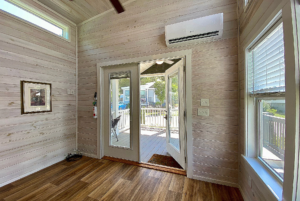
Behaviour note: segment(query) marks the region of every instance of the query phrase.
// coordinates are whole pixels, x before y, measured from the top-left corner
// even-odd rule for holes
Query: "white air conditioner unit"
[[[195,19],[174,24],[165,26],[165,37],[167,46],[185,45],[190,43],[194,43],[205,42],[217,39],[222,37],[223,31],[223,13],[218,13],[220,14],[216,14]]]

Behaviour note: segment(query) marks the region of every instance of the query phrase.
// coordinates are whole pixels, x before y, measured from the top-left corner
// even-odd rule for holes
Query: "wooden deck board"
[[[154,154],[166,155],[168,156],[169,155],[166,150],[166,138],[165,129],[149,128],[141,128],[141,140],[140,138],[141,144],[141,161],[144,162],[148,162],[153,155]],[[113,135],[112,140],[113,145],[120,146],[129,146],[129,130],[121,131],[118,137],[119,141],[117,142],[115,137]]]
[[[67,165],[63,162],[58,163],[46,169],[28,176],[16,182],[0,188],[1,195],[0,199],[7,200],[88,200],[92,201],[99,200],[175,200],[210,200],[214,201],[223,200],[238,201],[243,200],[238,188],[229,187],[191,179],[184,176],[145,168],[126,164],[118,162],[113,162],[105,160],[92,159],[84,156],[81,160],[71,163]],[[66,182],[59,183],[63,177]],[[40,172],[48,176],[43,177]],[[38,181],[39,185],[32,181]]]

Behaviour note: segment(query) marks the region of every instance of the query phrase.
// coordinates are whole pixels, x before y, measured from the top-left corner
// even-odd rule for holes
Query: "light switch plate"
[[[209,106],[209,99],[201,99],[201,106]]]
[[[209,109],[207,108],[198,108],[198,116],[209,116]]]
[[[73,89],[67,89],[67,94],[72,95],[76,94],[75,93],[75,90]]]

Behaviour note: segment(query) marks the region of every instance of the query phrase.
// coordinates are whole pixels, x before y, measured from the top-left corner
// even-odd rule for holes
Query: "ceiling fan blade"
[[[167,60],[164,60],[165,63],[170,64],[170,65],[174,63],[174,61],[166,59]]]
[[[110,0],[110,1],[114,7],[117,12],[120,13],[124,12],[125,11],[123,7],[119,1],[120,0]]]

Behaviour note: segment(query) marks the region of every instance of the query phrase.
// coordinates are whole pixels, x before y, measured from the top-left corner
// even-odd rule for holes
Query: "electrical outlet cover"
[[[201,99],[201,106],[209,106],[209,99]]]
[[[209,109],[207,108],[198,108],[198,116],[209,116]]]

